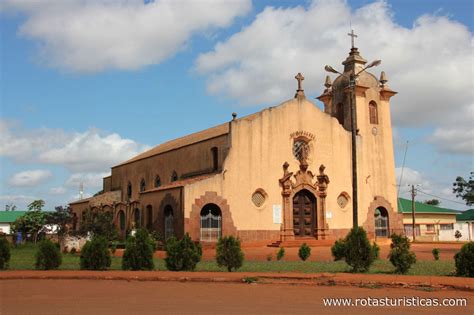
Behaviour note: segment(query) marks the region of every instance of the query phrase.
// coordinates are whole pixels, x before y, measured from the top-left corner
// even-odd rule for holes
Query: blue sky
[[[359,36],[356,43],[366,60],[382,59],[383,63],[374,73],[384,70],[388,74],[390,87],[400,93],[392,101],[396,166],[400,173],[406,141],[409,141],[402,192],[405,197],[408,183],[420,184],[423,191],[442,199],[442,206],[465,209],[449,190],[457,175],[467,176],[472,169],[474,152],[472,55],[473,5],[469,0],[365,1],[195,1],[191,4],[184,1],[79,1],[48,0],[39,3],[23,0],[4,0],[0,6],[1,55],[0,100],[0,208],[12,203],[22,208],[33,199],[44,198],[49,209],[78,197],[79,182],[84,182],[86,195],[100,190],[100,178],[109,172],[109,167],[156,144],[227,121],[234,111],[242,116],[279,103],[293,96],[295,87],[294,74],[300,71],[306,76],[304,83],[306,94],[313,98],[322,92],[325,63],[340,68],[350,46],[350,40],[346,34],[351,24]],[[420,193],[417,197],[422,201],[433,197]]]

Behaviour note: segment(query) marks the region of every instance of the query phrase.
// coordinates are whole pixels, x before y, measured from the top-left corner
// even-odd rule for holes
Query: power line
[[[458,201],[452,200],[442,197],[437,196],[432,194],[427,193],[419,189],[416,189],[417,191],[422,193],[423,194],[433,197],[435,197],[442,200],[451,202],[459,204],[466,205],[465,203]]]

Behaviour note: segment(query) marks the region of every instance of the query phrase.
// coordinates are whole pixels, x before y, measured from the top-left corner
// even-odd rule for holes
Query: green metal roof
[[[0,211],[0,223],[10,223],[14,222],[17,218],[26,213],[28,211]]]
[[[459,221],[474,221],[474,209],[471,209],[464,211],[460,213],[456,216],[456,220]]]
[[[428,213],[451,214],[457,214],[461,212],[461,211],[450,209],[443,208],[436,206],[434,206],[415,201],[415,213]],[[412,204],[411,200],[406,199],[402,198],[399,198],[398,207],[398,211],[402,213],[410,213],[412,212],[411,207],[412,207],[411,202]]]

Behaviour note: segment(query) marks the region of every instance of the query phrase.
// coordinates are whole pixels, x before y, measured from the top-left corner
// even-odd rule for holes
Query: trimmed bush
[[[106,238],[101,236],[95,236],[91,241],[87,241],[83,247],[81,251],[80,260],[80,269],[85,270],[105,270],[109,268],[111,264],[111,254],[108,248],[108,242]]]
[[[190,270],[194,270],[197,264],[200,260],[202,255],[202,249],[200,244],[195,244],[191,239],[188,233],[180,240],[177,240],[174,236],[167,239],[165,248],[166,252],[166,256],[165,261],[167,269],[173,271]]]
[[[244,259],[244,255],[241,248],[240,240],[231,236],[225,236],[227,237],[220,238],[217,244],[216,251],[216,260],[219,267],[225,266],[229,272],[236,270],[242,266]],[[271,261],[271,254],[270,259]]]
[[[35,268],[39,270],[47,270],[58,269],[58,268],[62,262],[62,257],[58,246],[54,243],[49,240],[44,240],[40,242],[38,249],[36,253],[36,257]]]
[[[0,237],[0,270],[3,270],[7,268],[11,256],[10,249],[10,245],[6,238],[2,237]]]
[[[299,258],[304,261],[306,261],[311,255],[311,248],[305,243],[303,243],[299,249],[298,254]]]
[[[345,256],[345,252],[346,248],[345,241],[344,239],[338,239],[331,248],[332,256],[334,257],[334,261],[342,260]]]
[[[153,256],[155,243],[150,237],[148,233],[145,229],[140,229],[136,232],[135,236],[131,236],[127,239],[126,246],[122,261],[122,270],[153,270],[154,268]]]
[[[456,273],[459,276],[470,277],[474,277],[474,242],[470,242],[465,244],[464,244],[459,252],[455,254],[454,259],[455,259]]]
[[[344,241],[345,246],[344,255],[346,263],[351,266],[352,272],[366,272],[374,261],[376,257],[378,250],[377,252],[378,245],[375,249],[370,243],[368,239],[366,231],[361,227],[355,227],[350,230]]]
[[[373,257],[374,261],[378,259],[379,257],[380,252],[380,248],[374,241],[372,244],[372,249]]]
[[[432,250],[432,254],[435,260],[439,260],[439,256],[440,252],[439,248],[433,248]]]
[[[282,246],[277,253],[276,257],[278,261],[282,260],[284,258],[285,254],[285,250]]]
[[[410,250],[410,244],[408,238],[405,236],[396,234],[392,234],[391,238],[392,240],[391,246],[391,250],[389,255],[389,259],[391,263],[395,266],[396,272],[403,274],[407,273],[413,263],[414,264],[416,261],[416,256],[414,252]]]

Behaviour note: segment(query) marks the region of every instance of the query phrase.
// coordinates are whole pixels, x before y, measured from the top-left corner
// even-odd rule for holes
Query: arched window
[[[336,107],[336,117],[339,123],[342,125],[344,124],[344,108],[342,103],[338,103]]]
[[[119,213],[119,227],[121,231],[124,231],[125,229],[125,215],[124,211],[120,210]]]
[[[178,180],[178,176],[176,172],[177,171],[173,171],[172,175],[171,176],[171,182],[177,181]]]
[[[174,222],[173,209],[170,205],[166,205],[164,209],[164,225],[165,231],[164,236],[165,234],[165,240],[166,240],[171,237],[174,236]]]
[[[378,113],[377,104],[373,101],[372,100],[369,104],[369,112],[370,124],[378,124]]]
[[[374,216],[375,226],[375,231],[376,237],[388,237],[389,235],[389,231],[388,214],[387,210],[384,208],[380,207],[375,210]]]
[[[153,226],[153,210],[151,205],[148,205],[147,208],[147,229],[151,230]]]
[[[200,221],[201,219],[200,228],[200,240],[207,242],[214,242],[218,241],[221,236],[222,232],[221,221],[222,223],[222,214],[220,208],[215,204],[206,204],[202,209],[200,215]]]
[[[144,179],[141,179],[140,186],[140,192],[141,192],[145,191],[146,187],[146,183]]]
[[[134,211],[134,218],[135,228],[140,228],[140,220],[141,218],[140,213],[140,209],[136,208]]]
[[[155,182],[154,184],[156,188],[160,187],[161,185],[161,180],[159,175],[158,174],[155,178]]]
[[[130,199],[131,199],[132,195],[132,184],[129,182],[128,181],[127,188],[127,198]]]
[[[216,147],[212,147],[211,150],[212,161],[212,165],[213,171],[217,171],[218,169],[218,148]]]

